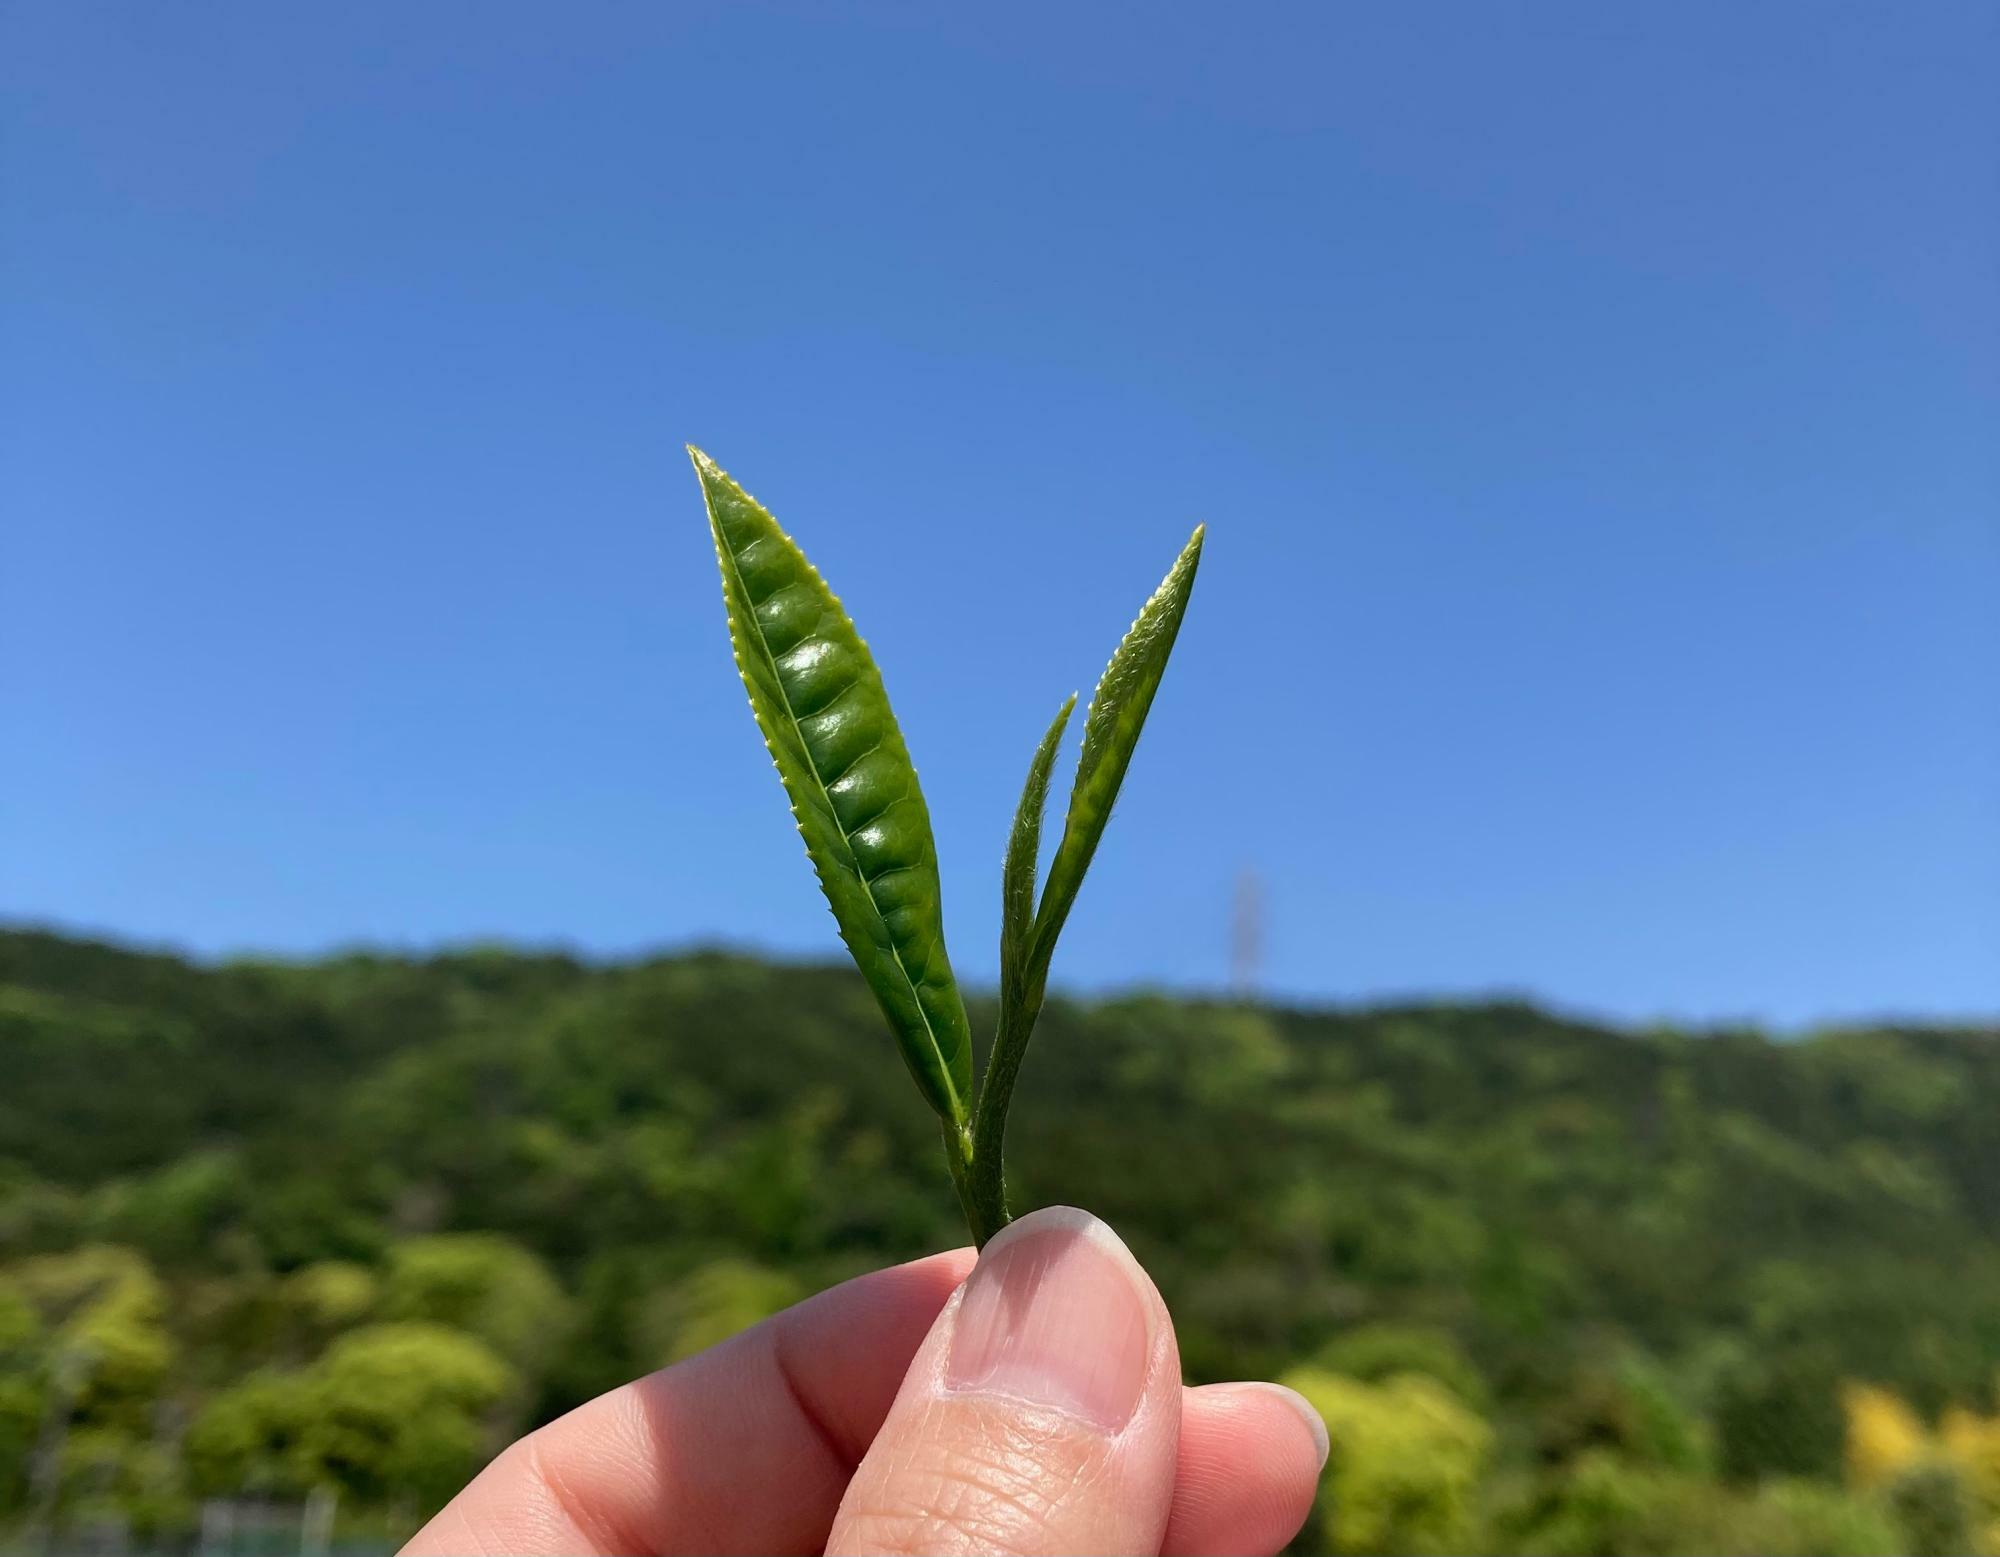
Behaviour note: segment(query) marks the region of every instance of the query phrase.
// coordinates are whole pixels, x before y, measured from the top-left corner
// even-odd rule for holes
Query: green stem
[[[976,1245],[981,1247],[1007,1220],[1004,1205],[997,1206],[981,1198],[975,1168],[973,1133],[969,1126],[958,1126],[946,1121],[943,1130],[945,1152],[948,1165],[959,1200]]]
[[[982,1077],[972,1123],[969,1198],[961,1190],[976,1241],[981,1245],[1011,1219],[1007,1208],[1004,1169],[1005,1130],[1013,1089],[1043,1000],[1047,970],[1046,959],[1034,956],[1026,973],[1025,988],[1011,988],[1004,977],[994,1043]]]

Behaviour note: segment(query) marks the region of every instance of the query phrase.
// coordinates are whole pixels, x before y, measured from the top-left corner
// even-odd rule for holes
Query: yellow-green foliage
[[[484,1234],[451,1234],[411,1240],[392,1248],[381,1303],[384,1318],[446,1325],[479,1338],[511,1366],[531,1375],[564,1339],[568,1305],[560,1287],[539,1259],[508,1239]]]
[[[23,1260],[12,1272],[14,1291],[38,1312],[49,1335],[52,1372],[63,1376],[61,1386],[77,1418],[90,1423],[141,1429],[149,1425],[151,1403],[174,1360],[175,1346],[166,1325],[166,1292],[146,1259],[129,1249],[93,1245],[64,1254]]]
[[[191,1487],[202,1496],[247,1495],[276,1498],[301,1494],[318,1480],[320,1469],[313,1464],[303,1438],[314,1409],[310,1379],[306,1374],[268,1371],[252,1374],[212,1397],[190,1425],[182,1447]]]
[[[185,1448],[191,1479],[199,1491],[296,1495],[316,1485],[336,1485],[365,1501],[448,1496],[497,1445],[493,1412],[516,1388],[516,1376],[488,1347],[469,1335],[433,1324],[405,1323],[367,1326],[342,1336],[309,1370],[257,1374],[215,1397],[190,1427]]]
[[[19,1499],[26,1485],[28,1455],[44,1413],[44,1392],[39,1359],[42,1328],[38,1313],[21,1292],[0,1280],[0,1508]]]
[[[1842,1391],[1846,1421],[1846,1465],[1850,1481],[1861,1488],[1881,1488],[1916,1461],[1925,1457],[1930,1448],[1930,1436],[1914,1411],[1892,1392],[1864,1384],[1850,1384]]]
[[[1403,1374],[1421,1374],[1442,1383],[1468,1405],[1482,1409],[1488,1401],[1487,1383],[1451,1333],[1437,1326],[1379,1321],[1346,1330],[1320,1348],[1310,1363],[1316,1369],[1365,1382],[1379,1382]]]
[[[2000,1415],[1986,1417],[1957,1406],[1946,1411],[1941,1420],[1937,1438],[1944,1455],[1965,1477],[1975,1505],[1976,1537],[1986,1552],[2000,1553]]]
[[[662,1365],[692,1356],[798,1301],[806,1294],[795,1278],[749,1261],[727,1257],[700,1268],[678,1283],[667,1297],[646,1316],[641,1341]]]
[[[42,1326],[35,1307],[18,1287],[10,1283],[0,1282],[0,1360],[10,1360],[28,1355],[41,1336]]]
[[[64,1441],[58,1469],[59,1502],[72,1521],[87,1524],[98,1520],[122,1522],[141,1535],[185,1525],[191,1513],[176,1455],[157,1435],[142,1436],[108,1426],[84,1426],[73,1429]]]
[[[1327,1422],[1332,1448],[1314,1515],[1333,1551],[1352,1554],[1439,1553],[1462,1549],[1471,1534],[1474,1496],[1491,1447],[1492,1435],[1487,1423],[1444,1384],[1421,1374],[1400,1374],[1375,1384],[1308,1367],[1288,1374],[1283,1381],[1306,1397]]]
[[[1879,1503],[1847,1493],[1837,1488],[1801,1481],[1779,1481],[1762,1486],[1740,1504],[1733,1531],[1724,1529],[1719,1540],[1705,1549],[1752,1552],[1764,1557],[1887,1557],[1904,1549],[1902,1534]],[[1696,1485],[1685,1491],[1687,1505],[1698,1508],[1711,1499]]]
[[[1959,1546],[1969,1542],[1981,1553],[2000,1554],[2000,1416],[1986,1417],[1960,1405],[1946,1409],[1934,1433],[1908,1404],[1890,1390],[1853,1382],[1842,1390],[1847,1431],[1846,1460],[1849,1477],[1857,1486],[1884,1490],[1898,1509],[1917,1546]]]
[[[473,1336],[435,1325],[410,1323],[374,1326],[348,1333],[334,1344],[313,1372],[320,1409],[308,1436],[308,1449],[315,1463],[341,1467],[364,1491],[447,1497],[496,1446],[487,1416],[515,1389],[515,1377],[503,1361]]]
[[[284,1282],[284,1300],[289,1310],[312,1332],[337,1333],[362,1321],[376,1305],[381,1286],[370,1269],[348,1261],[321,1261],[294,1273]]]
[[[1746,1493],[1666,1466],[1636,1464],[1612,1452],[1593,1452],[1537,1479],[1525,1495],[1498,1509],[1490,1533],[1498,1543],[1488,1548],[1551,1557],[1668,1557],[1672,1554],[1754,1553],[1761,1557],[1892,1557],[1906,1548],[1901,1532],[1877,1501],[1813,1483],[1775,1480]]]

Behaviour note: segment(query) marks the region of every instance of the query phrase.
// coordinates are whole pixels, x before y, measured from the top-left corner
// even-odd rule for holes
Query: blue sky
[[[1182,645],[1055,971],[1071,988],[1222,982],[1231,884],[1248,867],[1266,883],[1269,988],[1318,1000],[1509,989],[1631,1019],[1774,1020],[2000,1009],[2000,195],[2000,12],[1989,6],[268,6],[42,3],[0,10],[0,760],[0,911],[216,953],[503,936],[611,952],[711,937],[815,956],[838,951],[732,672],[686,439],[710,449],[797,533],[873,642],[932,803],[960,973],[992,977],[999,852],[1027,758],[1057,701],[1090,681],[1195,520],[1210,540]]]

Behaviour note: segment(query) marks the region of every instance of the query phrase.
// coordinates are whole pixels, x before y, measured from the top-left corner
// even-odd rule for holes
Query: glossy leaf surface
[[[1037,954],[1044,966],[1101,838],[1174,644],[1199,564],[1205,530],[1198,526],[1155,593],[1149,598],[1115,652],[1095,690],[1085,722],[1083,744],[1061,840],[1051,867],[1036,921]]]
[[[872,657],[837,599],[772,516],[702,452],[689,448],[703,488],[720,569],[735,661],[841,936],[889,1020],[912,1072],[934,1109],[953,1127],[966,1124],[971,1092],[971,1047],[965,1009],[945,952],[936,853],[927,806]]]

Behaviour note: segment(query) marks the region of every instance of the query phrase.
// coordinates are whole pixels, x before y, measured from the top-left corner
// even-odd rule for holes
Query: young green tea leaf
[[[1174,643],[1198,566],[1204,531],[1199,526],[1120,644],[1097,687],[1086,718],[1083,745],[1064,828],[1038,908],[1031,911],[1041,821],[1054,756],[1075,700],[1066,702],[1037,750],[1017,812],[1003,871],[1002,973],[997,1027],[977,1100],[970,1168],[960,1191],[976,1241],[982,1244],[1009,1220],[1003,1160],[1007,1118],[1014,1086],[1042,1005],[1053,948],[1104,829]]]
[[[842,937],[878,1000],[929,1103],[953,1127],[966,1125],[971,1095],[971,1048],[966,1014],[945,950],[935,847],[926,804],[872,657],[833,593],[773,518],[702,452],[689,447],[708,506],[737,666]]]
[[[1017,993],[1026,986],[1032,943],[1036,881],[1040,835],[1051,773],[1060,742],[1076,701],[1074,693],[1064,702],[1036,751],[1014,820],[1003,867],[1003,917],[1001,947],[1001,976],[1004,990]]]
[[[1096,688],[1086,717],[1083,744],[1060,845],[1052,862],[1035,923],[1036,955],[1044,967],[1100,840],[1169,657],[1191,592],[1201,553],[1204,529],[1198,525],[1178,558],[1118,646]]]

